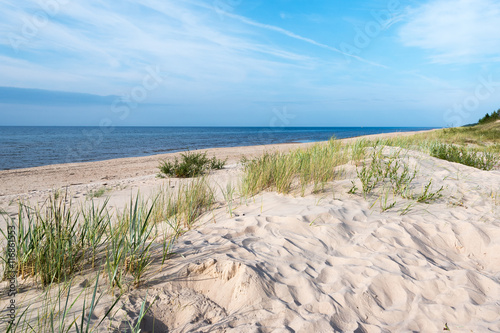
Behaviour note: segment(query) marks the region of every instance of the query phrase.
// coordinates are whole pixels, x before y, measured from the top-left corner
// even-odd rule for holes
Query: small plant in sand
[[[424,187],[423,192],[419,195],[416,196],[415,199],[417,202],[424,203],[430,203],[442,197],[442,192],[444,188],[442,185],[436,192],[431,191],[432,180],[430,180]]]
[[[108,189],[105,187],[101,187],[101,188],[94,190],[89,191],[88,196],[89,199],[98,198],[102,197],[107,191]]]
[[[500,204],[500,192],[498,191],[494,191],[492,190],[490,194],[491,199],[492,199],[494,206],[499,206]]]
[[[385,158],[382,153],[382,149],[378,148],[373,151],[370,158],[370,162],[361,164],[363,166],[356,171],[362,185],[362,191],[365,197],[369,194],[380,184],[387,182],[391,183],[391,188],[394,195],[404,195],[409,189],[410,185],[417,175],[417,169],[411,170],[409,166],[404,162],[400,156],[401,152],[399,151]]]
[[[383,194],[377,200],[381,201],[380,202],[381,211],[384,212],[392,208],[397,204],[396,200],[392,201],[393,200],[389,200],[390,194],[390,188],[386,189],[388,190],[383,191]],[[395,199],[394,197],[393,195],[393,199]]]
[[[181,161],[177,158],[173,161],[162,161],[159,167],[161,176],[167,176],[181,178],[191,178],[200,176],[210,170],[222,169],[226,163],[227,160],[221,160],[216,158],[215,156],[211,159],[206,156],[206,153],[200,153],[189,152],[181,154]]]
[[[228,182],[226,185],[226,189],[224,190],[221,186],[221,191],[224,198],[228,206],[228,212],[231,218],[232,218],[233,214],[233,203],[234,199],[235,187],[230,183],[232,182]]]
[[[368,162],[363,162],[361,167],[357,168],[357,174],[362,186],[362,192],[365,198],[374,192],[376,188],[382,187],[382,193],[371,206],[372,207],[379,201],[382,213],[396,206],[396,195],[404,199],[415,200],[416,202],[428,204],[437,200],[442,196],[443,186],[437,190],[432,190],[432,179],[424,186],[421,194],[412,193],[413,183],[417,176],[418,172],[416,168],[412,168],[406,163],[401,155],[401,151],[393,153],[385,157],[382,151],[383,147],[376,147],[371,154]],[[410,203],[401,211],[402,215],[407,214],[414,204]],[[357,189],[354,181],[353,186],[348,192],[353,195]],[[389,200],[390,196],[389,192],[392,192],[392,199]]]

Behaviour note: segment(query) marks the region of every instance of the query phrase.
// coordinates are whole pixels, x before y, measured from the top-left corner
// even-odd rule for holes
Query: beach
[[[449,329],[453,332],[500,332],[500,169],[485,171],[435,158],[421,152],[409,150],[402,153],[396,147],[384,147],[379,154],[385,157],[404,155],[404,161],[418,172],[413,181],[413,192],[421,194],[428,183],[431,192],[441,189],[439,198],[428,202],[390,197],[388,203],[383,190],[368,196],[352,190],[361,187],[356,169],[362,164],[348,163],[342,166],[342,175],[317,192],[279,194],[274,191],[264,191],[250,198],[235,198],[224,204],[223,194],[229,183],[236,187],[242,175],[241,157],[254,158],[265,152],[282,151],[311,147],[317,143],[302,143],[229,148],[205,149],[206,155],[228,160],[224,169],[210,172],[207,180],[216,190],[219,204],[201,218],[176,240],[172,253],[164,265],[153,261],[140,285],[125,291],[105,326],[122,331],[139,317],[144,299],[149,308],[140,325],[141,332],[294,332],[436,332]],[[92,162],[54,165],[25,169],[0,171],[0,207],[12,217],[16,215],[18,199],[40,206],[54,191],[61,191],[76,205],[88,205],[94,193],[101,189],[103,193],[93,198],[97,203],[109,199],[109,207],[115,212],[123,211],[138,193],[147,198],[155,195],[159,188],[179,189],[185,180],[157,177],[160,160],[171,160],[181,153]],[[42,292],[28,278],[17,298],[18,304],[30,304]],[[105,313],[114,296],[102,278],[98,287],[104,299],[94,311],[97,319]],[[72,292],[76,295],[89,286],[93,271],[75,277]],[[390,138],[416,134],[412,132],[371,135],[367,139]],[[0,308],[5,308],[8,300],[2,297]],[[341,142],[354,142],[360,138],[350,138]]]
[[[500,33],[500,0],[355,1],[258,1],[220,0],[42,1],[0,1],[0,30],[4,36],[0,56],[0,332],[15,333],[286,333],[500,332]]]

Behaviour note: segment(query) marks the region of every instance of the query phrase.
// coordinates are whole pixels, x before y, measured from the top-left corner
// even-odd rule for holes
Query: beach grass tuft
[[[348,159],[347,151],[338,140],[331,140],[326,144],[317,144],[305,149],[298,149],[288,153],[275,152],[271,153],[266,153],[259,157],[252,160],[248,160],[244,161],[244,174],[241,188],[244,196],[251,196],[265,190],[275,190],[279,193],[286,194],[297,188],[300,189],[302,195],[305,195],[305,191],[308,185],[313,185],[313,192],[317,192],[323,189],[327,182],[332,181],[339,173],[336,167],[346,163]]]
[[[181,154],[181,159],[175,158],[174,161],[165,161],[161,162],[159,167],[161,176],[165,176],[181,178],[191,178],[200,176],[210,170],[215,170],[222,169],[225,165],[227,160],[221,160],[216,158],[215,156],[211,159],[207,157],[207,153],[186,152]]]

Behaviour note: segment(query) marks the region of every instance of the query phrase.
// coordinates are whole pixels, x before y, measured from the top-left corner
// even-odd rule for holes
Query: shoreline
[[[22,126],[20,130],[15,130],[16,127],[0,126],[0,140],[4,146],[0,151],[0,155],[4,157],[0,162],[0,171],[23,169],[58,164],[97,162],[112,159],[139,157],[180,152],[188,150],[195,150],[219,148],[230,148],[259,145],[317,142],[325,141],[333,137],[339,139],[365,135],[398,132],[404,132],[430,130],[437,127],[289,127],[283,128],[261,127],[221,127],[215,130],[210,127],[154,127],[150,130],[145,127],[131,127],[127,130],[117,130],[105,140],[102,136],[93,138],[90,134],[98,132],[91,126],[86,130],[75,127],[63,126],[61,130],[54,130],[46,126],[36,126],[29,130]],[[40,155],[40,149],[46,152]],[[46,150],[42,147],[51,147]]]
[[[0,197],[20,195],[34,192],[58,189],[71,186],[97,184],[107,185],[108,182],[153,175],[157,174],[159,161],[179,157],[182,152],[159,154],[137,157],[130,157],[88,162],[81,162],[49,165],[18,169],[0,170]],[[193,150],[193,152],[207,152],[208,156],[215,156],[220,159],[228,159],[227,164],[236,163],[243,157],[256,157],[266,151],[277,150],[285,152],[302,147],[306,147],[326,141],[302,143],[286,143],[250,146],[244,146]],[[371,138],[371,139],[413,135],[424,132],[435,131],[436,129],[405,132],[395,132],[375,134],[339,139],[342,143],[364,138]]]

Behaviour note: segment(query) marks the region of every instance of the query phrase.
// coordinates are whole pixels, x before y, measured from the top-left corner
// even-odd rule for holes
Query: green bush
[[[188,152],[181,154],[181,161],[177,157],[173,162],[169,161],[163,161],[159,167],[161,175],[182,178],[189,178],[201,176],[203,174],[208,170],[218,169],[222,169],[228,160],[220,160],[215,157],[211,159],[207,158],[206,153],[194,153]]]

